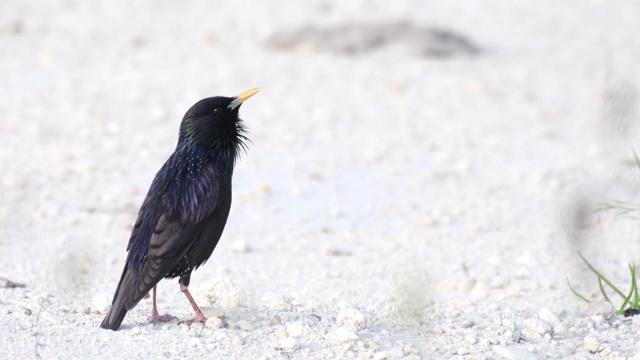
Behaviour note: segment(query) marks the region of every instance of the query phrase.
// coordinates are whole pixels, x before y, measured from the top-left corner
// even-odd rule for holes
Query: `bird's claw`
[[[177,320],[177,317],[167,314],[161,315],[155,314],[155,316],[153,315],[149,317],[149,321],[152,323],[156,324],[158,323],[169,322],[175,319]]]
[[[187,320],[183,320],[178,323],[178,325],[183,325],[181,324],[190,325],[194,323],[205,323],[207,320],[207,318],[203,316],[196,316],[195,318]]]

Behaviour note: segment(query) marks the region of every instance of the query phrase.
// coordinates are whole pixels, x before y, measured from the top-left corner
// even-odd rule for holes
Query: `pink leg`
[[[202,313],[198,306],[192,297],[188,289],[188,286],[184,285],[180,281],[180,289],[185,295],[189,301],[195,313],[195,317],[193,319],[181,321],[179,324],[185,324],[190,325],[195,322],[205,323],[207,319]]]
[[[156,286],[153,287],[152,302],[152,308],[151,315],[148,320],[152,323],[167,322],[172,320],[176,318],[175,317],[169,314],[159,315],[156,304]]]

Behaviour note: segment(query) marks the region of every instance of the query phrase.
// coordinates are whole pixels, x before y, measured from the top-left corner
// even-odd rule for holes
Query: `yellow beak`
[[[238,107],[245,101],[260,91],[260,88],[254,88],[243,92],[239,95],[235,97],[233,101],[228,105],[228,108],[232,110]]]

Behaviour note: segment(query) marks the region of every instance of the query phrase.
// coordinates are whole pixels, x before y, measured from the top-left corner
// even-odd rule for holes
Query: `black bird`
[[[191,272],[207,261],[219,241],[227,220],[232,198],[232,176],[235,163],[248,142],[243,124],[239,117],[239,107],[246,100],[258,92],[259,87],[244,92],[235,97],[213,97],[200,100],[186,112],[180,126],[179,139],[175,150],[156,175],[140,210],[127,247],[128,254],[122,275],[114,295],[111,308],[100,326],[105,329],[118,330],[126,314],[153,288],[151,322],[168,321],[175,317],[167,314],[159,316],[156,305],[156,285],[161,279],[179,277],[180,288],[189,301],[195,313],[195,317],[182,323],[205,322],[206,318],[202,313],[188,290]]]

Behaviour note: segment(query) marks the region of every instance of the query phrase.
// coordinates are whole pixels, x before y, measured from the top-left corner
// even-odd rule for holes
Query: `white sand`
[[[41,358],[420,359],[460,358],[464,359],[623,358],[638,356],[640,321],[611,316],[611,309],[589,308],[568,291],[566,277],[587,296],[599,299],[596,281],[575,255],[578,249],[626,291],[629,282],[626,264],[639,259],[638,223],[591,211],[600,202],[617,199],[637,202],[640,174],[632,162],[631,146],[640,149],[638,98],[640,79],[640,8],[635,1],[476,1],[459,8],[446,1],[314,1],[228,2],[110,1],[5,1],[0,12],[0,165],[0,276],[27,285],[23,288],[0,288],[0,350],[3,358]],[[192,276],[192,289],[204,302],[205,313],[225,319],[204,325],[147,324],[151,301],[144,300],[128,314],[119,332],[98,329],[121,273],[129,233],[152,177],[174,148],[180,118],[193,102],[211,95],[233,95],[257,85],[264,89],[241,108],[253,142],[235,172],[233,208],[225,233],[211,260]],[[384,24],[405,20],[416,27],[444,28],[469,38],[483,53],[438,59],[422,56],[416,38],[398,37],[378,49],[347,55],[310,41],[285,48],[273,46],[272,37],[310,25],[327,30],[343,24]],[[175,279],[159,284],[159,308],[185,320],[193,314]]]

